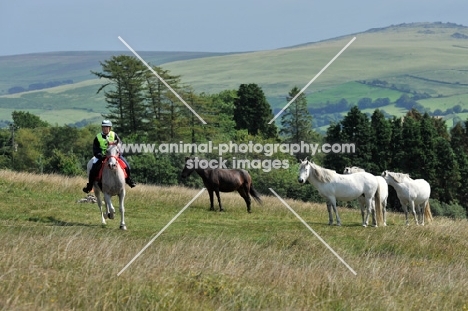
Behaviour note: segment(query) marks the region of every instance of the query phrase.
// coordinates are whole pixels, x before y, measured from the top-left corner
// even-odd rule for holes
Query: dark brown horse
[[[258,203],[262,204],[262,202],[257,191],[253,187],[250,174],[246,170],[240,169],[232,169],[210,168],[203,169],[196,166],[193,158],[186,158],[185,160],[185,165],[181,175],[182,178],[187,178],[194,170],[202,179],[204,184],[208,191],[210,198],[210,210],[214,210],[213,196],[213,192],[216,193],[220,210],[223,211],[219,192],[230,192],[237,191],[245,201],[247,206],[247,211],[251,213],[251,201],[250,194]]]

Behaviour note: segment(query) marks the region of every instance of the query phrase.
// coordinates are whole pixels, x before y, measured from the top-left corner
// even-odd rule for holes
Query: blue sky
[[[395,24],[417,22],[451,22],[468,26],[468,0],[364,0],[360,1],[344,0],[171,0],[164,1],[136,0],[132,1],[114,0],[83,0],[79,1],[63,0],[25,0],[5,1],[0,1],[0,56],[40,52],[106,50],[127,50],[117,36],[120,36],[137,51],[179,51],[232,52],[266,50],[323,40]]]

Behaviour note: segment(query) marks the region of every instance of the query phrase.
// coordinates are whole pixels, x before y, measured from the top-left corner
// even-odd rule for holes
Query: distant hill
[[[72,80],[74,83],[96,78],[89,71],[97,71],[101,70],[100,62],[117,55],[134,55],[129,51],[90,51],[86,52],[59,52],[28,54],[9,56],[0,56],[0,95],[5,95],[8,89],[15,86],[20,86],[26,88],[31,84],[38,83],[46,83],[50,81],[57,81]],[[149,63],[153,65],[160,65],[169,62],[194,59],[204,57],[228,55],[228,53],[183,52],[144,52],[137,52]]]
[[[138,52],[146,61],[169,70],[174,74],[181,75],[183,82],[189,84],[198,92],[214,93],[227,89],[237,89],[241,83],[256,83],[261,86],[276,112],[285,105],[287,93],[295,86],[302,88],[355,36],[356,40],[306,91],[310,108],[320,126],[326,125],[327,120],[335,120],[348,111],[339,110],[345,100],[348,105],[357,104],[365,97],[369,113],[377,106],[389,115],[400,115],[408,110],[404,104],[395,104],[402,94],[407,94],[416,101],[419,106],[432,112],[440,113],[450,122],[466,118],[468,114],[463,111],[468,108],[468,27],[451,23],[412,23],[373,29],[328,40],[303,44],[274,50],[226,54],[178,52]],[[90,75],[90,70],[101,70],[99,62],[119,54],[132,54],[129,52],[59,52],[0,57],[0,119],[7,119],[12,109],[32,109],[45,119],[53,119],[59,110],[67,111],[67,117],[72,118],[70,111],[76,111],[75,122],[87,117],[99,117],[100,113],[105,111],[105,104],[102,97],[95,94],[101,82]],[[20,86],[27,87],[30,83],[73,80],[73,84],[68,84],[45,90],[9,95],[5,94],[11,87]],[[63,122],[65,118],[55,117]]]

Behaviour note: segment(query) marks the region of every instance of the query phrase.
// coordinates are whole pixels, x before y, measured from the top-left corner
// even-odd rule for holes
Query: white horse
[[[124,171],[119,164],[118,158],[119,156],[119,145],[109,142],[109,146],[106,153],[106,158],[103,162],[101,185],[102,183],[102,190],[96,180],[94,183],[93,188],[96,195],[98,205],[101,215],[102,224],[106,224],[105,216],[110,219],[114,219],[115,210],[111,198],[116,195],[119,197],[119,209],[121,217],[120,229],[127,230],[127,229],[124,219],[125,208],[124,207],[124,200],[126,192],[125,189],[125,175]],[[103,212],[102,207],[101,193],[104,193],[104,197],[106,209],[106,216]],[[87,163],[88,176],[95,159],[94,157]]]
[[[379,183],[380,188],[380,201],[382,205],[383,221],[383,226],[386,226],[386,209],[388,197],[388,185],[384,178],[380,176],[375,176],[377,179]],[[345,167],[343,174],[350,174],[358,172],[365,172],[365,170],[356,166],[351,166],[353,167]],[[360,196],[358,199],[359,204],[361,208],[361,213],[364,221],[365,200],[363,196]]]
[[[372,174],[365,172],[360,172],[347,175],[335,173],[336,171],[323,168],[305,159],[300,163],[298,182],[303,184],[308,180],[327,201],[327,207],[329,215],[329,225],[333,224],[332,208],[336,216],[337,225],[341,225],[341,221],[337,210],[336,203],[337,200],[347,201],[352,200],[364,195],[365,203],[367,213],[362,225],[367,226],[369,214],[372,212],[373,224],[376,226],[382,224],[382,212],[380,200],[380,195],[379,184],[376,178]],[[372,207],[375,196],[375,208]]]
[[[408,206],[410,207],[415,219],[416,224],[424,225],[425,217],[429,224],[432,220],[432,216],[429,201],[431,190],[429,183],[423,179],[418,179],[414,180],[407,174],[384,171],[382,175],[386,182],[396,190],[399,199],[405,213],[406,225],[409,225],[408,216]]]

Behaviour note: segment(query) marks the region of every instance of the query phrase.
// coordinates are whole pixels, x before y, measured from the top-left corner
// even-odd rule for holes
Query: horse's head
[[[391,172],[387,170],[385,170],[381,175],[384,179],[388,181],[390,179],[394,180],[395,178],[396,173]]]
[[[119,165],[117,159],[119,155],[119,150],[118,146],[116,142],[112,142],[114,143],[109,143],[106,152],[107,162],[107,166],[112,170],[116,170]]]
[[[300,160],[301,162],[299,167],[299,171],[298,182],[302,184],[306,182],[309,177],[311,166],[310,167],[309,162],[306,158],[305,160]]]
[[[183,169],[181,173],[181,177],[183,178],[187,178],[195,169],[195,163],[194,158],[190,157],[186,157],[185,160],[185,164]]]
[[[351,166],[353,167],[345,167],[343,174],[350,174],[360,172],[365,172],[365,170],[360,168],[356,166]]]
[[[107,165],[109,169],[114,170],[116,170],[119,164],[118,163],[116,157],[109,157],[107,161]]]

